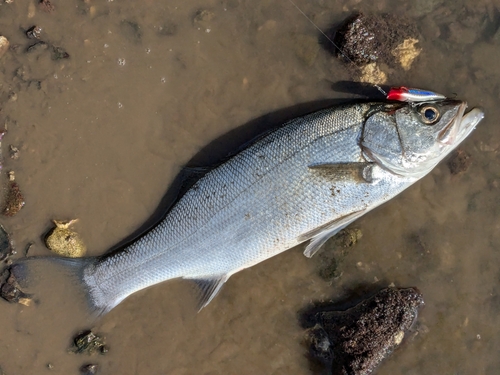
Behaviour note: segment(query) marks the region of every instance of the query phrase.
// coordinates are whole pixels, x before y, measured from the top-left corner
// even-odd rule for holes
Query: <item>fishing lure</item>
[[[423,102],[447,99],[444,95],[440,94],[430,91],[419,89],[410,88],[404,87],[394,87],[389,90],[386,99],[391,100],[407,102]]]

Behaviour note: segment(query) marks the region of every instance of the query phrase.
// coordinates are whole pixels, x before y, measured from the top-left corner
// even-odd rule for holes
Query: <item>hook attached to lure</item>
[[[444,95],[440,94],[430,91],[418,89],[403,87],[394,87],[389,90],[386,99],[391,100],[409,102],[424,102],[431,101],[447,99]]]

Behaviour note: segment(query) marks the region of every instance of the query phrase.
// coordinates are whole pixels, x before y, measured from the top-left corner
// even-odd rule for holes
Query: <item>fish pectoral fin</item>
[[[195,282],[195,283],[198,288],[198,311],[200,311],[211,302],[211,301],[217,294],[220,290],[224,283],[227,281],[228,277],[226,274],[221,276],[209,277],[206,278],[190,279]]]
[[[321,226],[298,237],[298,241],[302,242],[310,239],[311,240],[304,251],[304,255],[309,258],[313,256],[326,242],[328,240],[361,216],[367,211],[363,209],[347,215]]]
[[[369,162],[346,162],[344,163],[330,163],[314,164],[309,166],[309,169],[321,173],[330,178],[337,180],[354,180],[358,182],[369,183],[373,182],[372,171],[375,163]]]

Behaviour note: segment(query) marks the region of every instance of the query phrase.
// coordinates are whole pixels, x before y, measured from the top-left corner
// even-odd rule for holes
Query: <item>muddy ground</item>
[[[498,198],[500,191],[499,134],[500,8],[497,1],[316,1],[294,0],[298,7],[324,31],[356,11],[372,14],[391,12],[416,19],[422,52],[409,71],[388,71],[389,84],[431,89],[485,108],[486,118],[462,146],[473,162],[466,172],[452,176],[445,162],[401,195],[355,223],[364,235],[342,261],[342,276],[328,282],[318,275],[319,260],[304,258],[302,246],[233,276],[215,300],[198,315],[191,286],[181,281],[165,283],[133,295],[92,327],[105,336],[110,349],[106,356],[83,357],[67,352],[73,334],[90,325],[79,316],[79,299],[68,286],[46,274],[54,293],[49,303],[28,307],[0,301],[0,365],[5,374],[76,374],[83,363],[99,363],[101,374],[311,374],[297,312],[312,302],[346,297],[358,289],[380,289],[392,283],[400,287],[417,286],[427,302],[419,318],[418,334],[380,368],[379,374],[497,374],[499,338],[500,223]],[[130,2],[95,0],[53,1],[54,10],[44,9],[33,0],[14,0],[0,3],[0,34],[8,38],[12,47],[0,59],[0,117],[9,127],[3,142],[4,170],[14,170],[27,204],[17,215],[0,220],[10,233],[20,256],[29,242],[34,242],[30,255],[48,255],[41,238],[51,228],[51,220],[80,219],[74,227],[85,240],[90,255],[99,255],[138,229],[154,213],[181,167],[214,139],[243,125],[249,125],[196,158],[208,165],[271,124],[354,95],[332,91],[332,83],[352,79],[352,72],[324,48],[307,48],[301,43],[320,39],[317,31],[289,0],[155,1]],[[24,30],[39,25],[44,46],[27,49],[38,40],[27,38]],[[9,157],[9,144],[18,148],[18,159]]]

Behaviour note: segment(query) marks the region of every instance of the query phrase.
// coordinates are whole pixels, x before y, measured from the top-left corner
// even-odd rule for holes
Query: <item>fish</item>
[[[482,109],[474,108],[466,113],[467,103],[459,100],[444,99],[419,103],[396,102],[370,102],[346,104],[325,109],[293,119],[263,135],[205,174],[180,197],[156,226],[123,248],[97,257],[75,258],[49,258],[74,276],[85,294],[93,314],[100,316],[108,312],[133,293],[167,280],[184,279],[193,281],[199,290],[199,309],[206,307],[232,275],[305,242],[305,257],[312,257],[327,240],[360,217],[394,197],[425,176],[469,135],[484,116]],[[31,257],[12,265],[21,282],[30,276],[29,267],[45,257]]]

